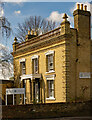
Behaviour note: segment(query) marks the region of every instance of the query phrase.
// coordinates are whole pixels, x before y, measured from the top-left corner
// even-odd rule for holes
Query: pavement
[[[34,120],[92,120],[92,117],[63,117],[61,118],[55,118],[43,119],[33,119]],[[32,120],[32,119],[31,119],[31,120]]]

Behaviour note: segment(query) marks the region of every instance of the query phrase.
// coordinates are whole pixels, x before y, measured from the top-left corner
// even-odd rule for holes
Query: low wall
[[[7,119],[28,119],[32,118],[30,119],[39,118],[49,118],[54,117],[75,116],[90,116],[92,115],[91,111],[92,111],[91,107],[92,105],[92,101],[87,101],[89,102],[84,102],[68,103],[56,103],[40,104],[32,104],[22,105],[18,105],[2,106],[2,116],[3,120],[5,119],[9,120]]]

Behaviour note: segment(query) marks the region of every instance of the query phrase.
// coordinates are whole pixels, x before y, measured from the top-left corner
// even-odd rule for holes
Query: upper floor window
[[[21,75],[26,74],[26,70],[25,61],[21,62],[20,62],[21,74]]]
[[[33,60],[33,73],[36,73],[37,75],[38,71],[38,59],[36,58],[34,59]]]
[[[38,55],[35,55],[31,57],[32,61],[32,70],[33,74],[37,74],[38,72]]]
[[[47,55],[47,71],[50,71],[54,69],[53,60],[53,54],[49,55]]]
[[[20,64],[20,71],[21,75],[26,74],[26,67],[25,62],[25,58],[23,58],[19,60]]]
[[[54,51],[48,51],[46,54],[46,70],[47,72],[54,71]]]

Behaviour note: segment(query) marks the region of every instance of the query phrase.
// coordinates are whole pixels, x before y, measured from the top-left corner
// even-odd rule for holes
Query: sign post
[[[7,93],[6,95],[6,106],[7,104]]]

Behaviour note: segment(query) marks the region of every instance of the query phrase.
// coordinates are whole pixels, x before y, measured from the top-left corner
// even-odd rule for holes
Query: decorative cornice
[[[73,36],[70,34],[66,34],[64,35],[60,35],[57,37],[52,38],[44,41],[40,41],[37,43],[32,44],[26,47],[24,47],[20,49],[19,49],[15,52],[12,53],[14,57],[18,55],[24,54],[28,52],[34,51],[35,50],[40,49],[44,47],[50,46],[57,43],[64,41],[67,39],[69,39]]]

